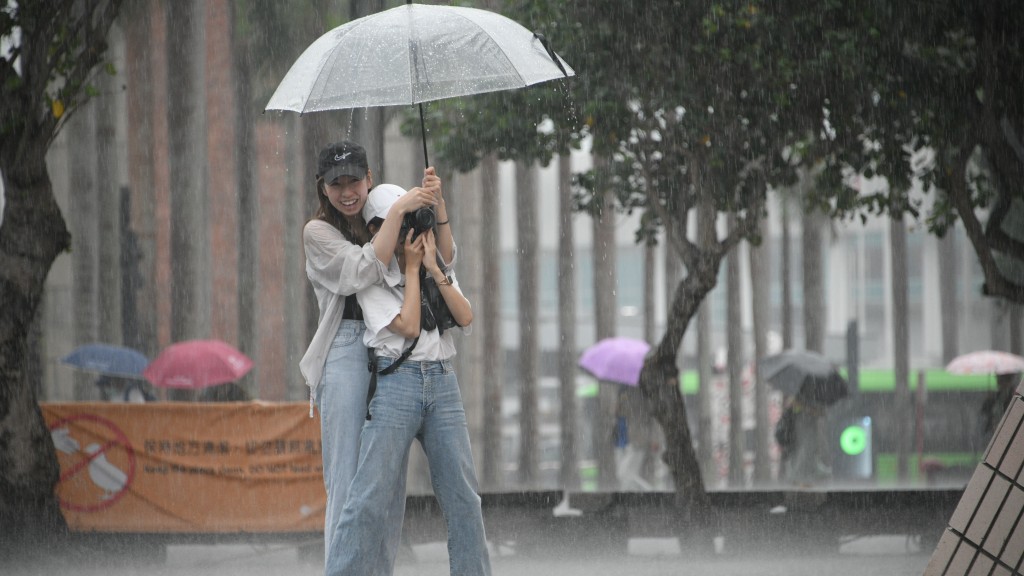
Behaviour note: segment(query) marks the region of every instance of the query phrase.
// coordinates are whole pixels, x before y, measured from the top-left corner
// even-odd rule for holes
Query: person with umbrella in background
[[[98,374],[95,383],[103,400],[111,402],[142,403],[157,400],[155,395],[143,376],[143,372],[149,364],[149,360],[142,352],[128,347],[103,343],[90,343],[76,348],[70,353],[61,358],[61,362],[87,372]]]
[[[809,400],[799,394],[786,400],[784,410],[775,431],[775,437],[781,451],[780,476],[792,483],[801,486],[810,486],[831,477],[831,468],[824,462],[822,444],[824,438],[823,423],[827,406]]]
[[[100,375],[95,383],[105,401],[117,403],[143,403],[155,401],[157,397],[146,382],[137,378],[128,378],[119,376]]]
[[[1007,352],[994,350],[980,350],[959,355],[948,363],[945,370],[951,374],[966,375],[984,375],[995,376],[995,389],[986,398],[981,405],[982,425],[982,432],[985,438],[989,438],[1011,402],[1017,387],[1021,384],[1024,371],[1024,357]]]
[[[386,279],[395,282],[398,276],[388,272],[403,219],[423,208],[434,208],[440,229],[439,250],[447,262],[453,262],[455,247],[449,228],[439,179],[432,168],[425,169],[421,187],[412,189],[393,205],[380,228],[388,232],[371,238],[362,215],[369,191],[374,185],[365,149],[356,142],[343,141],[326,145],[317,157],[316,190],[318,209],[302,231],[307,273],[319,305],[319,322],[309,347],[300,362],[300,369],[310,389],[310,417],[315,403],[320,413],[322,444],[323,473],[327,495],[325,515],[325,556],[327,561],[339,554],[331,545],[356,470],[361,430],[366,416],[370,374],[368,370],[368,350],[363,341],[365,326],[356,293]],[[381,572],[390,573],[390,566],[400,543],[401,522],[387,536],[379,559]],[[405,499],[404,484],[389,506],[389,513],[401,518],[404,514]]]
[[[796,485],[807,486],[831,479],[831,469],[825,460],[825,443],[824,420],[828,407],[848,395],[848,385],[832,361],[817,352],[802,350],[787,350],[760,360],[758,368],[767,382],[783,393],[786,398],[784,410],[775,430],[775,438],[781,450],[780,477]]]
[[[1022,379],[1022,373],[1012,373],[996,374],[996,390],[987,395],[981,406],[983,418],[983,433],[985,437],[990,437],[1012,400],[1015,392]]]

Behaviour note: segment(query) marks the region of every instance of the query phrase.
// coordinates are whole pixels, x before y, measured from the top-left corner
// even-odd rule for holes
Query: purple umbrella
[[[601,340],[584,350],[579,360],[578,365],[598,379],[631,386],[638,385],[641,371],[645,357],[650,348],[649,344],[644,341],[630,338],[618,337],[614,337]]]

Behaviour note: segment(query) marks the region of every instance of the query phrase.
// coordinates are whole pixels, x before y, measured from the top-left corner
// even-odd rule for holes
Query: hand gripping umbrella
[[[552,50],[543,36],[529,31],[514,21],[496,13],[474,8],[416,4],[410,3],[355,20],[329,31],[314,42],[302,53],[282,80],[266,106],[266,110],[286,110],[300,113],[351,108],[419,104],[425,166],[429,166],[422,103],[446,98],[519,88],[558,78],[576,75],[571,67]]]

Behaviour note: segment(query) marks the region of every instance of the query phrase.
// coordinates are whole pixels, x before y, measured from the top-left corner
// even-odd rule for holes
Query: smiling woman
[[[398,282],[386,269],[392,259],[404,215],[425,207],[436,207],[441,218],[447,219],[441,196],[440,180],[431,168],[425,169],[422,185],[406,192],[387,214],[380,232],[371,240],[362,212],[374,185],[366,151],[361,145],[350,141],[339,141],[326,146],[318,153],[316,181],[318,209],[303,231],[307,276],[313,288],[320,311],[318,327],[299,366],[310,390],[310,417],[316,405],[320,412],[324,480],[328,496],[324,531],[327,556],[331,555],[331,535],[340,518],[358,457],[360,432],[365,418],[370,377],[367,368],[368,352],[363,340],[365,324],[355,293],[381,281]],[[451,262],[455,249],[448,231],[439,242],[439,251]],[[388,506],[400,518],[404,512],[404,486]],[[388,535],[386,545],[389,550],[397,550],[401,527]]]

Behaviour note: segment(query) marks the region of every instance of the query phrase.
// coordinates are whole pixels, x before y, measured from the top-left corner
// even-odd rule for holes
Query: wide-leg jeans
[[[491,570],[466,418],[457,380],[451,361],[411,361],[407,360],[391,375],[378,375],[376,394],[370,404],[371,419],[363,427],[358,468],[332,546],[340,555],[328,568],[327,575],[367,576],[390,575],[376,570],[372,560],[388,526],[402,520],[394,517],[389,503],[405,478],[408,455],[414,438],[421,442],[428,460],[433,489],[441,507],[447,527],[450,574],[462,576],[490,576]],[[378,371],[395,361],[391,358],[378,358]]]
[[[321,420],[323,474],[327,495],[324,532],[325,540],[325,562],[327,566],[339,552],[332,548],[332,535],[340,521],[351,483],[355,475],[359,456],[360,434],[367,415],[367,393],[370,377],[368,366],[368,351],[363,342],[365,324],[358,320],[343,320],[332,343],[326,363],[323,378],[317,390],[316,400]],[[390,574],[401,539],[402,522],[398,522],[386,535],[380,552],[374,561]],[[403,518],[405,507],[405,476],[403,476],[388,506],[390,516]]]

